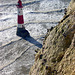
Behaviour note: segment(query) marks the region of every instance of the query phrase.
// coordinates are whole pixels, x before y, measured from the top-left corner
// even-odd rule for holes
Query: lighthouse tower
[[[22,2],[21,0],[18,0],[17,8],[18,10],[18,16],[17,23],[18,21],[17,29],[17,33],[15,33],[19,36],[24,37],[29,36],[29,32],[25,29],[24,24],[23,12],[22,7],[23,9]]]

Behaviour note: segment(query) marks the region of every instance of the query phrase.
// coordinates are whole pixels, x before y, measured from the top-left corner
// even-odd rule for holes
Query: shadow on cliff
[[[22,37],[23,39],[31,43],[40,48],[42,48],[42,44],[40,43],[32,37],[30,36],[26,36],[28,37],[23,38],[25,37]]]

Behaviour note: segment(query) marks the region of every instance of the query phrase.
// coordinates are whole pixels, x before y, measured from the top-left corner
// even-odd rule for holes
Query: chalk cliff
[[[47,33],[43,42],[43,47],[39,50],[38,51],[35,56],[35,62],[31,68],[30,73],[28,74],[33,75],[75,75],[75,0],[71,0],[69,7],[66,9],[65,10],[65,14],[63,18],[56,27],[49,29]]]

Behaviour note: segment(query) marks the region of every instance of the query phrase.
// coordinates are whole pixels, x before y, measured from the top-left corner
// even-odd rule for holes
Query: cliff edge
[[[48,31],[43,42],[43,48],[42,46],[41,50],[38,51],[35,56],[35,62],[31,68],[29,75],[75,75],[75,0],[71,0],[69,7],[67,8],[65,14],[63,18],[56,27],[53,28],[49,30]]]

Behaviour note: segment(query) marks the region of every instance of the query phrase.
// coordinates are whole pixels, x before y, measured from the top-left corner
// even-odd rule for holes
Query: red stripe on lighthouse
[[[24,22],[23,15],[18,15],[18,24],[23,24]]]

